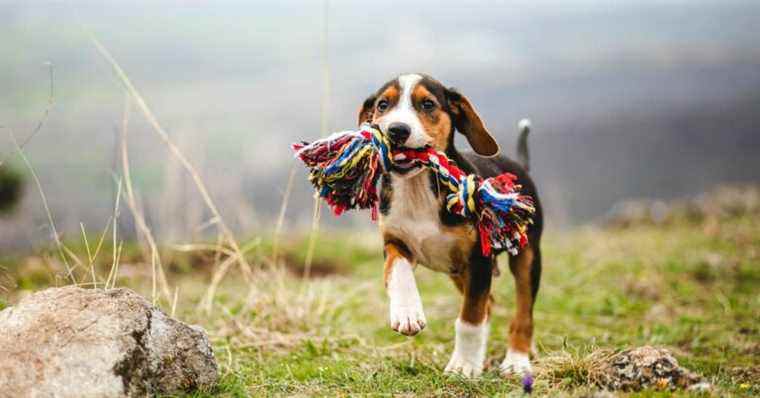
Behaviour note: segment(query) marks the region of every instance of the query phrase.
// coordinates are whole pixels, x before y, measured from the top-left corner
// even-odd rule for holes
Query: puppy
[[[446,212],[444,193],[439,190],[434,176],[424,167],[411,170],[394,171],[382,178],[379,227],[384,241],[384,280],[390,302],[390,323],[393,330],[408,336],[416,335],[425,327],[426,321],[414,274],[417,264],[448,274],[463,297],[461,308],[455,324],[455,348],[445,371],[477,378],[482,372],[485,359],[490,317],[492,277],[497,270],[495,255],[488,257],[482,256],[477,229],[472,221]],[[500,368],[503,375],[522,375],[532,370],[529,359],[533,332],[532,309],[538,289],[541,271],[540,241],[543,224],[542,212],[535,186],[528,174],[527,132],[530,126],[521,124],[518,148],[522,164],[500,155],[498,146],[469,100],[454,89],[447,88],[431,77],[420,74],[405,74],[386,83],[361,105],[358,123],[372,122],[397,145],[415,149],[428,145],[443,152],[467,173],[476,173],[485,178],[508,172],[516,175],[524,193],[533,197],[536,208],[534,222],[528,229],[529,244],[516,256],[510,256],[509,265],[516,284],[516,310],[509,329],[508,349]],[[464,135],[474,151],[460,151],[453,145],[456,131]]]

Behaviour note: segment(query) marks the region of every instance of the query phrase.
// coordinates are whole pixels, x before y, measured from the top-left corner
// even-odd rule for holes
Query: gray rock
[[[677,361],[667,349],[648,346],[642,346],[620,352],[608,358],[598,369],[600,386],[612,390],[635,391],[649,388],[663,390],[674,390],[680,388],[687,388],[702,381],[698,375],[680,366]]]
[[[24,298],[16,305],[0,312],[0,395],[16,397],[109,397],[142,396],[154,393],[171,393],[211,387],[218,379],[217,365],[206,333],[200,327],[192,327],[169,317],[141,296],[128,289],[94,290],[71,286],[45,290]]]

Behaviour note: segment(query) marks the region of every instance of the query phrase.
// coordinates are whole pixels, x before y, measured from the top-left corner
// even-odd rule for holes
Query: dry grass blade
[[[114,176],[115,181],[117,185],[116,194],[114,200],[113,214],[111,218],[113,223],[112,234],[112,263],[107,277],[105,282],[104,289],[108,289],[112,276],[114,279],[114,285],[118,268],[117,264],[120,258],[121,243],[117,243],[118,222],[120,214],[120,201],[122,193],[122,179],[118,179]],[[104,232],[103,238],[105,235],[105,230]]]
[[[310,237],[306,256],[304,266],[304,270],[303,275],[304,279],[309,279],[317,239],[319,231],[319,223],[321,215],[321,204],[318,192],[315,191],[314,198],[314,209]]]
[[[75,284],[77,283],[73,270],[69,262],[65,253],[65,247],[61,241],[51,212],[49,207],[48,202],[40,181],[33,167],[16,140],[13,132],[9,130],[11,139],[15,146],[18,154],[31,174],[39,193],[46,213],[53,237],[55,243],[60,257],[66,267],[67,277]]]
[[[231,231],[223,220],[206,187],[195,167],[191,163],[171,140],[168,134],[163,128],[139,92],[134,86],[122,68],[105,47],[93,36],[91,36],[91,41],[100,54],[108,61],[154,130],[165,143],[175,158],[179,160],[182,165],[192,178],[207,207],[217,220],[221,232],[225,237],[228,243],[238,254],[237,258],[245,279],[250,283],[252,279],[252,272],[250,266],[242,254],[240,246]]]
[[[219,285],[229,269],[231,265],[238,261],[237,253],[232,253],[234,254],[220,263],[220,257],[217,257],[215,264],[218,264],[217,268],[207,289],[203,299],[199,303],[199,308],[203,310],[206,314],[210,314],[213,304],[213,300]],[[254,240],[241,250],[241,256],[260,244],[260,240]],[[249,284],[251,290],[250,294],[255,291],[255,287],[253,283]],[[217,256],[221,255],[221,251],[217,251]]]
[[[48,101],[42,116],[38,122],[37,125],[30,135],[19,144],[17,144],[18,148],[23,149],[41,130],[48,118],[51,110],[55,104],[54,89],[54,66],[50,61],[45,63],[49,70],[49,81],[50,85]],[[7,156],[0,160],[0,167],[2,167],[7,158]],[[4,126],[0,126],[1,129]]]
[[[103,244],[105,240],[105,238],[113,220],[113,217],[109,217],[109,219],[106,224],[101,234],[97,245],[93,254],[92,261],[94,263],[96,259],[97,259]]]
[[[77,283],[71,266],[64,251],[68,250],[61,241],[56,226],[40,181],[28,158],[24,154],[23,149],[26,145],[42,128],[55,102],[54,91],[54,67],[52,63],[48,62],[46,64],[49,68],[49,76],[50,88],[48,102],[43,114],[32,133],[19,145],[12,130],[12,129],[2,126],[0,128],[7,128],[16,151],[22,160],[32,176],[41,198],[56,246],[60,257],[66,267],[67,277],[75,284]],[[0,168],[4,163],[6,159],[0,159]],[[75,255],[73,258],[78,261]]]
[[[114,288],[115,286],[118,273],[118,270],[121,258],[123,246],[123,241],[119,243],[118,247],[114,249],[114,261],[110,272],[109,273],[109,277],[106,281],[104,289]],[[110,288],[109,285],[109,280],[110,282]],[[113,279],[110,278],[113,277]]]
[[[171,294],[158,253],[158,247],[151,231],[147,224],[143,215],[138,209],[132,184],[128,156],[128,144],[127,137],[130,106],[130,99],[128,95],[125,99],[124,113],[122,122],[121,141],[121,151],[122,167],[127,197],[127,203],[130,210],[141,233],[149,245],[152,270],[152,291],[154,305],[157,301],[156,287],[157,279],[156,275],[158,272],[158,280],[161,284],[162,292],[167,300],[171,300]]]
[[[284,193],[273,236],[272,255],[272,264],[276,266],[278,263],[279,247],[280,237],[289,201],[289,198],[291,193],[296,170],[296,163],[294,162],[291,166],[285,192]]]
[[[330,80],[329,45],[328,39],[329,35],[329,2],[325,0],[323,4],[323,20],[322,43],[323,79],[323,95],[321,101],[321,135],[325,136],[329,129],[329,103],[331,83]],[[306,256],[304,267],[304,278],[309,278],[317,236],[319,232],[319,225],[321,212],[320,199],[318,194],[315,190],[314,201],[314,210],[311,229],[311,234]]]
[[[97,280],[94,267],[93,260],[92,252],[91,252],[85,229],[84,223],[80,222],[80,228],[85,246],[86,250],[86,253],[88,257],[88,261],[92,279],[92,283],[95,288],[97,287]]]
[[[170,245],[171,249],[181,252],[192,252],[205,251],[214,252],[222,254],[229,256],[233,256],[237,253],[217,245],[205,244],[178,244],[176,245]]]
[[[233,256],[226,259],[217,266],[217,270],[212,277],[211,283],[210,284],[203,299],[199,302],[199,306],[206,314],[210,314],[212,309],[213,299],[216,293],[218,286],[229,269],[231,265],[235,263],[236,258]]]
[[[62,248],[63,250],[70,259],[74,261],[75,265],[71,267],[71,272],[73,273],[76,269],[80,267],[84,267],[84,263],[82,261],[77,255],[77,254],[64,244],[62,242]]]
[[[179,286],[175,286],[175,289],[171,307],[171,317],[174,318],[176,313],[177,304],[179,295]]]

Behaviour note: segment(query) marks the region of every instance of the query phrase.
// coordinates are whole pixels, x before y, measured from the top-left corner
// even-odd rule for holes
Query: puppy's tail
[[[528,147],[528,137],[531,127],[531,123],[529,119],[525,118],[519,121],[518,126],[519,134],[517,150],[518,162],[523,166],[526,171],[530,171],[530,159]]]

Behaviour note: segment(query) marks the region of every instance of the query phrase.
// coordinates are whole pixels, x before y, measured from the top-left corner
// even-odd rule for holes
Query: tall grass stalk
[[[322,39],[322,60],[323,82],[323,93],[321,101],[321,136],[327,135],[329,128],[329,103],[331,83],[330,78],[329,47],[328,37],[329,33],[329,0],[324,0],[323,7],[323,27],[321,39]],[[310,274],[317,237],[319,233],[319,226],[321,213],[320,198],[315,190],[314,201],[314,209],[311,228],[310,238],[304,265],[304,277],[308,278]]]
[[[278,262],[280,238],[289,201],[289,198],[291,193],[296,170],[296,163],[292,162],[288,178],[280,209],[276,223],[273,236],[272,255],[272,262],[274,266],[277,266]]]
[[[96,49],[108,62],[152,127],[154,131],[167,146],[174,157],[179,160],[186,172],[191,176],[196,187],[207,207],[216,220],[219,230],[236,253],[236,261],[240,266],[244,278],[249,285],[252,280],[252,272],[251,267],[245,258],[239,244],[231,231],[223,219],[217,207],[212,199],[206,186],[196,169],[189,160],[172,141],[167,133],[160,124],[140,93],[135,87],[124,71],[112,55],[92,34],[90,39]]]
[[[160,283],[162,291],[167,300],[171,300],[171,295],[169,286],[164,273],[159,254],[157,245],[152,233],[145,220],[144,214],[138,208],[133,189],[128,156],[128,142],[127,138],[131,98],[125,95],[125,103],[123,113],[121,136],[121,149],[122,171],[125,184],[128,206],[139,229],[148,244],[150,252],[152,276],[152,296],[154,304],[157,302],[157,278]]]
[[[65,247],[61,241],[45,194],[38,176],[29,160],[24,153],[22,148],[17,141],[12,131],[9,130],[11,139],[15,146],[18,154],[32,176],[43,204],[54,241],[56,245],[59,255],[66,268],[68,278],[75,284],[77,283],[75,275],[65,253]]]

